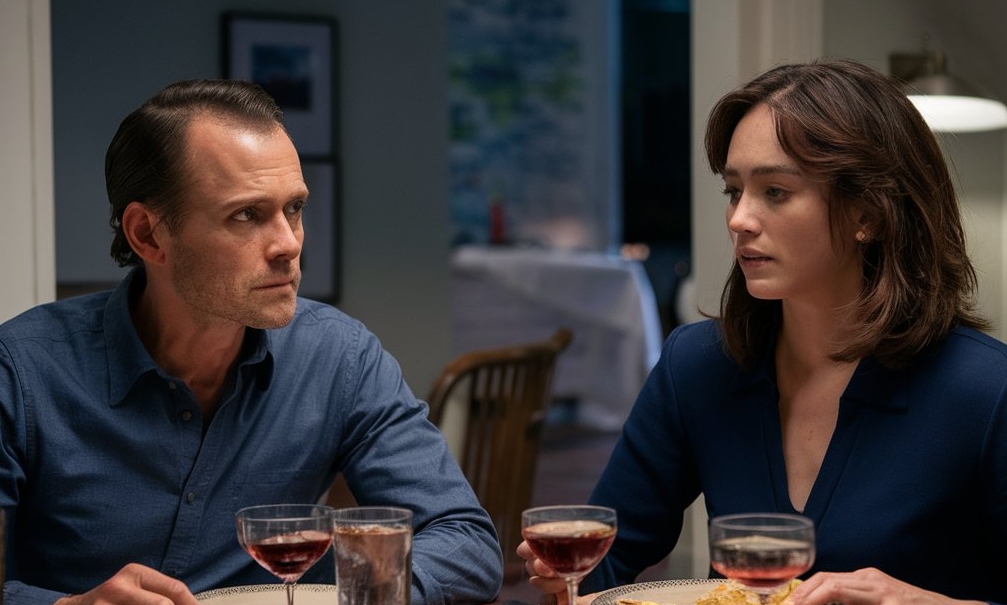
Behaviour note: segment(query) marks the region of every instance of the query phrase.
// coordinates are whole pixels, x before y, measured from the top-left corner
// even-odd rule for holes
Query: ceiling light
[[[940,52],[921,53],[892,53],[889,57],[889,66],[891,74],[903,83],[908,96],[934,131],[947,132],[974,132],[1007,128],[1007,106],[970,84],[949,74],[945,55]]]

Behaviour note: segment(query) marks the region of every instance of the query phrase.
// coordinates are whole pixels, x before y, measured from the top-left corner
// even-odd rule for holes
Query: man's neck
[[[144,291],[136,298],[131,306],[132,319],[141,340],[151,357],[165,372],[182,380],[193,392],[202,410],[205,422],[209,421],[219,402],[220,397],[228,381],[229,375],[240,354],[246,330],[245,326],[219,320],[214,321],[198,316],[171,293],[153,291],[149,282]]]

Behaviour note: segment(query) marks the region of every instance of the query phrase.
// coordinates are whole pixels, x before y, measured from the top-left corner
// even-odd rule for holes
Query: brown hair
[[[154,211],[170,230],[176,230],[183,220],[184,208],[177,200],[187,187],[185,137],[188,126],[194,118],[209,115],[261,132],[283,127],[282,112],[270,95],[257,85],[247,82],[232,80],[188,80],[169,85],[145,102],[122,121],[107,150],[105,161],[106,189],[111,206],[109,223],[114,233],[110,254],[120,266],[140,264],[140,259],[131,248],[123,233],[121,222],[126,207],[133,201],[142,202]]]
[[[837,361],[852,361],[871,355],[888,367],[902,367],[943,339],[955,324],[984,329],[989,325],[975,310],[976,274],[967,253],[959,205],[941,148],[925,121],[896,84],[881,73],[851,60],[820,61],[807,64],[785,65],[770,70],[720,99],[712,110],[707,126],[705,143],[709,164],[715,174],[723,174],[733,131],[744,115],[760,103],[771,109],[781,147],[807,175],[827,185],[829,210],[834,242],[839,219],[854,211],[862,213],[869,240],[860,246],[863,263],[863,291],[850,310],[845,342],[830,356]],[[783,318],[780,301],[758,300],[748,293],[743,273],[735,261],[723,291],[719,318],[728,352],[744,367],[750,367],[774,340]]]

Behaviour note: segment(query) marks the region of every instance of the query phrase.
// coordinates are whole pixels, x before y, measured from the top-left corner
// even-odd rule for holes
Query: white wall
[[[999,27],[1007,17],[1007,3],[978,0],[960,0],[951,11],[948,3],[935,0],[845,0],[841,3],[826,2],[824,6],[824,52],[826,56],[854,58],[886,72],[890,52],[920,52],[926,41],[932,49],[944,51],[948,55],[949,69],[961,78],[1007,95],[1007,72],[1003,71],[1007,47],[985,39],[986,28],[976,18],[990,19]],[[992,333],[1002,339],[1007,338],[1005,282],[1004,278],[1006,245],[1004,230],[1007,226],[1004,207],[1007,196],[1004,185],[1007,162],[1005,158],[1006,130],[939,136],[951,165],[963,210],[970,253],[979,273],[981,311],[995,323]]]
[[[4,0],[0,5],[0,97],[0,181],[3,185],[2,219],[0,223],[0,281],[4,282],[0,294],[0,322],[38,303],[53,300],[55,293],[55,274],[53,240],[52,158],[49,63],[49,0]]]
[[[449,354],[449,328],[446,75],[446,9],[443,0],[376,2],[369,0],[289,0],[282,5],[283,13],[324,15],[338,19],[341,94],[340,141],[343,156],[340,246],[343,295],[339,306],[367,324],[399,360],[410,385],[422,397]],[[277,12],[282,9],[273,0],[184,0],[157,2],[104,0],[100,3],[52,0],[53,64],[58,279],[62,282],[116,281],[123,274],[108,257],[109,234],[102,164],[106,147],[120,120],[143,100],[171,81],[186,78],[220,76],[219,16],[225,10]]]

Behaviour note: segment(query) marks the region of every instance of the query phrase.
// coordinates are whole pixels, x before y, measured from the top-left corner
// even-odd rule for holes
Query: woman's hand
[[[529,583],[543,593],[544,598],[540,601],[541,605],[569,605],[565,580],[560,577],[542,561],[535,556],[526,542],[522,541],[516,549],[516,553],[526,561],[525,565],[529,578]],[[590,605],[598,593],[579,595],[577,599],[577,605]]]
[[[848,573],[819,572],[795,588],[791,596],[794,605],[826,605],[836,603],[844,605],[923,605],[980,604],[980,601],[961,601],[919,588],[898,580],[874,568],[867,568]]]

